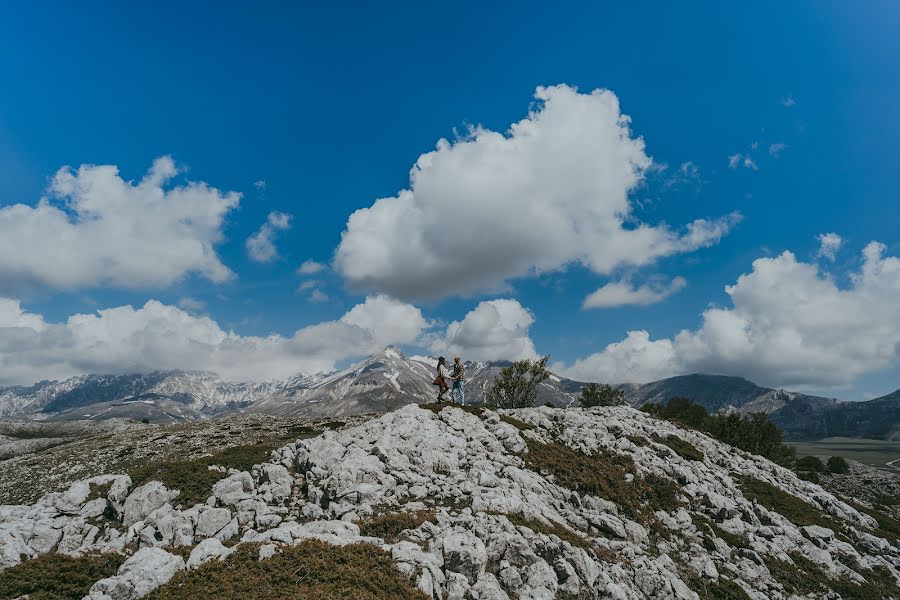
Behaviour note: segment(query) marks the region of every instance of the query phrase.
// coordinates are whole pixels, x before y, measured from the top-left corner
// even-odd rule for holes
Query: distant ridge
[[[120,375],[79,375],[63,381],[43,381],[30,386],[0,387],[0,418],[71,420],[120,417],[159,422],[202,419],[224,413],[241,412],[330,418],[355,414],[388,412],[409,404],[434,400],[434,357],[408,356],[397,348],[389,347],[343,370],[316,374],[299,373],[285,379],[266,382],[225,382],[212,372],[176,371]],[[762,387],[738,376],[691,374],[648,383],[619,385],[628,403],[637,408],[646,403],[664,403],[673,397],[686,396],[711,412],[734,411],[744,414],[764,412],[785,431],[787,439],[803,440],[837,436],[900,439],[900,391],[865,402],[851,402]],[[466,400],[477,405],[483,402],[484,393],[508,361],[467,363]],[[584,383],[553,375],[539,387],[538,403],[564,407],[574,405]]]

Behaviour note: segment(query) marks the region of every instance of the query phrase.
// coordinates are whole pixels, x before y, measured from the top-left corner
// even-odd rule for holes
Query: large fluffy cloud
[[[298,329],[292,336],[243,336],[224,330],[212,319],[187,313],[179,308],[151,300],[141,307],[124,306],[102,310],[92,314],[75,314],[63,323],[49,323],[40,315],[25,311],[18,301],[0,298],[0,385],[25,384],[47,378],[62,378],[84,372],[105,373],[143,372],[155,369],[189,369],[213,371],[232,380],[259,380],[286,376],[301,371],[319,371],[332,368],[339,360],[369,354],[390,343],[407,344],[416,340],[427,323],[417,308],[383,296],[371,296],[338,319]]]
[[[537,354],[528,330],[534,319],[533,315],[516,300],[508,299],[498,299],[482,302],[474,309],[468,313],[462,321],[454,321],[448,325],[444,336],[431,341],[431,350],[437,354],[460,355],[466,360],[486,361],[491,360],[515,360],[523,358],[535,358]]]
[[[564,85],[536,89],[537,106],[522,120],[512,125],[506,135],[478,127],[456,143],[441,139],[435,151],[420,156],[410,173],[410,188],[352,213],[336,252],[334,266],[352,289],[377,289],[402,298],[435,298],[501,288],[509,279],[561,268],[578,261],[598,273],[607,274],[622,266],[643,266],[663,256],[690,251],[716,243],[738,219],[733,215],[716,221],[696,220],[679,233],[665,226],[635,222],[629,195],[651,164],[642,139],[631,136],[629,118],[620,112],[618,98],[608,90],[596,90],[588,94]]]
[[[848,285],[841,286],[834,275],[822,271],[818,264],[801,262],[789,251],[772,258],[760,258],[753,262],[752,271],[739,277],[735,284],[726,288],[733,304],[731,308],[710,308],[704,312],[702,326],[694,331],[683,330],[671,339],[651,340],[646,331],[631,331],[627,338],[571,365],[555,365],[559,371],[574,378],[615,382],[643,382],[678,374],[697,372],[740,375],[763,384],[818,388],[850,385],[858,376],[900,364],[900,258],[884,256],[885,246],[873,241],[863,250],[860,270],[850,274]]]
[[[0,207],[0,293],[15,294],[30,288],[70,289],[103,285],[132,287],[170,284],[189,273],[197,273],[216,282],[230,278],[232,273],[219,259],[214,246],[222,237],[221,229],[225,215],[239,203],[240,195],[234,192],[224,193],[201,182],[193,182],[177,186],[167,185],[178,171],[170,157],[161,157],[155,161],[145,177],[136,183],[122,179],[115,166],[84,165],[76,170],[62,168],[53,178],[46,195],[35,207],[21,204]]]

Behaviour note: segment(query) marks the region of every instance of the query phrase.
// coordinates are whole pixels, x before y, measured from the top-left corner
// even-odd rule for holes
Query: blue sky
[[[124,181],[139,182],[156,158],[170,155],[180,172],[167,185],[196,181],[243,196],[222,218],[213,252],[234,277],[219,282],[188,266],[168,281],[134,284],[101,272],[67,284],[47,283],[40,261],[23,259],[56,241],[32,234],[0,260],[0,277],[8,279],[0,294],[17,304],[19,330],[27,314],[53,329],[73,315],[158,300],[242,337],[289,336],[306,327],[337,321],[372,293],[399,294],[385,279],[365,285],[335,266],[309,277],[295,272],[306,259],[330,265],[353,212],[410,187],[409,170],[420,156],[473,125],[501,133],[539,107],[535,88],[565,84],[586,95],[597,88],[611,90],[653,163],[627,192],[633,221],[680,231],[696,219],[718,220],[737,211],[742,218],[715,240],[686,251],[666,253],[639,266],[620,264],[602,273],[571,256],[492,288],[396,299],[417,308],[429,324],[397,341],[411,350],[459,350],[486,359],[499,352],[470,338],[507,334],[512,354],[546,353],[573,376],[607,379],[698,369],[748,376],[756,381],[852,398],[868,397],[900,388],[897,322],[856,324],[852,317],[823,313],[820,324],[796,331],[800,346],[831,346],[852,328],[862,339],[841,349],[859,363],[835,378],[831,357],[770,372],[768,362],[747,366],[743,348],[729,361],[713,360],[722,348],[697,351],[708,307],[734,307],[726,291],[761,258],[777,259],[785,250],[842,289],[859,292],[847,305],[892,320],[890,284],[867,291],[852,287],[863,266],[862,250],[873,240],[884,244],[882,279],[895,276],[890,258],[899,255],[896,150],[900,141],[900,8],[896,3],[764,2],[745,6],[717,3],[632,3],[627,7],[600,4],[460,3],[438,7],[412,3],[311,3],[250,5],[234,3],[5,3],[0,8],[0,210],[19,204],[34,208],[61,166],[115,165]],[[88,363],[46,355],[46,338],[26,357],[0,351],[0,384],[82,371],[169,367],[146,352],[125,365],[100,357]],[[585,360],[636,331],[647,331],[650,341],[671,339],[683,329],[696,333],[667,368],[625,368],[644,354]],[[584,298],[608,282],[663,287],[683,277],[684,287],[656,304],[583,309]],[[512,299],[532,316],[528,323],[497,308],[503,331],[461,327],[467,315],[494,299]],[[269,262],[254,261],[245,244],[273,212],[290,215],[290,227],[273,233],[276,256]],[[744,307],[758,323],[792,321],[781,307],[748,301]],[[461,202],[462,220],[449,221],[442,238],[484,218],[476,206]],[[819,235],[834,232],[843,239],[833,261],[822,256]],[[754,357],[770,346],[762,332],[752,331]],[[353,352],[336,350],[325,363],[351,361]],[[530,202],[552,201],[554,181]],[[868,326],[882,336],[868,348]],[[517,219],[530,205],[506,213]],[[297,291],[310,278],[321,283]],[[777,277],[769,293],[781,294]],[[521,234],[542,237],[538,227]]]

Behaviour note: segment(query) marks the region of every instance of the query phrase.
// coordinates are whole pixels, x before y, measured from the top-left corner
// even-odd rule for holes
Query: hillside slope
[[[0,567],[14,572],[19,561],[54,550],[72,555],[101,550],[130,554],[116,574],[92,584],[89,597],[94,600],[185,597],[178,590],[202,589],[207,578],[224,576],[216,562],[235,551],[221,542],[238,541],[243,550],[228,559],[226,576],[237,578],[259,560],[311,542],[372,544],[431,599],[584,598],[652,599],[751,598],[755,600],[797,598],[900,598],[900,552],[877,521],[779,466],[627,407],[559,410],[546,407],[504,412],[409,406],[360,424],[290,443],[272,453],[270,462],[214,476],[207,501],[191,506],[180,501],[180,494],[153,480],[134,489],[130,477],[112,474],[72,485],[68,491],[45,496],[32,506],[0,506]],[[296,571],[277,585],[289,585]]]

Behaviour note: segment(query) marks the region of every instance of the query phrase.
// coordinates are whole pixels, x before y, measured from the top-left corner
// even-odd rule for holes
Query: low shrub
[[[286,598],[302,598],[306,600],[332,600],[336,598],[367,600],[427,600],[427,596],[409,579],[396,570],[391,554],[371,544],[353,544],[338,546],[315,540],[307,540],[296,546],[285,548],[266,560],[258,560],[259,544],[242,544],[223,561],[211,561],[191,571],[181,571],[169,582],[149,595],[147,600],[195,600],[199,598],[214,598],[218,600],[280,600]]]
[[[361,535],[381,538],[390,543],[395,543],[399,541],[403,531],[415,529],[427,522],[435,522],[435,511],[425,511],[393,512],[380,514],[362,520],[358,523]]]
[[[817,473],[821,473],[825,472],[825,465],[820,458],[813,456],[805,456],[796,460],[794,467],[795,471],[805,471]]]
[[[640,410],[657,418],[665,419],[705,433],[718,440],[745,451],[762,456],[782,466],[791,467],[795,461],[795,449],[783,443],[783,432],[762,413],[756,413],[746,416],[735,413],[720,415],[709,415],[703,407],[683,397],[670,399],[666,404],[645,404]]]
[[[849,465],[843,457],[837,456],[831,456],[827,462],[827,468],[831,473],[840,474],[845,474],[849,473]]]
[[[125,557],[117,554],[88,555],[76,558],[56,553],[49,553],[0,571],[0,598],[18,598],[25,595],[30,600],[80,600],[85,596],[96,581],[116,574]]]

